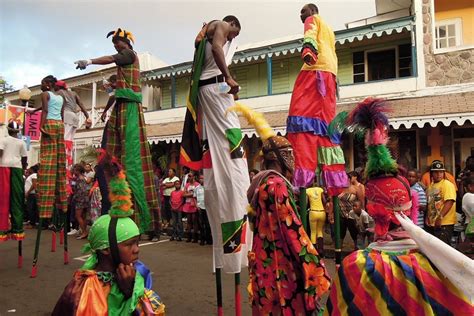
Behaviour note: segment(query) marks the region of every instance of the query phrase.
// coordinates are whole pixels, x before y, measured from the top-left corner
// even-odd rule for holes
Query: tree
[[[8,84],[8,83],[4,78],[0,76],[0,103],[3,103],[4,101],[4,95],[9,92],[14,91],[14,89],[12,85]]]

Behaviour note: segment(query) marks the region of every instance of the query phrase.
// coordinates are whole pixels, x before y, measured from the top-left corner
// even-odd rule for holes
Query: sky
[[[309,1],[227,0],[187,0],[103,0],[99,1],[81,0],[0,0],[0,75],[17,90],[25,84],[30,86],[39,84],[42,78],[50,74],[60,79],[83,74],[80,70],[76,70],[73,62],[80,59],[87,59],[116,53],[110,39],[106,39],[107,33],[120,27],[132,32],[137,40],[133,48],[138,52],[149,52],[169,65],[192,60],[193,52],[193,41],[203,22],[221,18],[231,13],[239,18],[242,28],[238,41],[240,45],[303,33],[303,25],[299,17],[300,8]],[[375,15],[375,0],[327,0],[313,2],[319,6],[320,15],[336,30],[344,29],[346,23]]]

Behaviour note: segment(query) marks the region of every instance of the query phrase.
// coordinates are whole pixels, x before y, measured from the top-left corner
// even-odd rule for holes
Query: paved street
[[[16,268],[17,258],[17,242],[10,241],[0,244],[0,316],[17,315],[49,315],[65,286],[69,281],[75,269],[79,268],[83,261],[74,258],[83,257],[79,250],[85,242],[70,238],[70,265],[63,265],[63,251],[59,244],[56,253],[51,253],[51,231],[44,231],[41,240],[38,275],[35,279],[30,279],[31,266],[36,230],[27,230],[27,236],[24,242],[24,264],[23,269]],[[170,242],[165,239],[157,243],[151,243],[144,241],[140,250],[140,259],[147,264],[154,274],[154,290],[158,292],[166,306],[168,315],[214,315],[216,310],[215,305],[215,281],[212,272],[211,247],[181,242]],[[234,315],[233,296],[233,275],[223,275],[224,297],[224,315]],[[242,309],[243,315],[250,315],[250,311],[246,289],[248,278],[247,271],[242,272]],[[326,260],[331,275],[335,275],[333,260]]]

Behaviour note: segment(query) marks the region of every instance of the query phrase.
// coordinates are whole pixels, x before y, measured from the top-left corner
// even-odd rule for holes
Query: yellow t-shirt
[[[303,64],[302,70],[318,70],[332,73],[337,76],[338,62],[335,46],[335,35],[330,26],[317,14],[314,14],[305,24],[305,30],[304,39],[313,43],[318,52],[317,60],[316,64],[312,65]]]
[[[444,206],[445,201],[453,200],[454,202],[451,208],[445,216],[441,219],[441,225],[452,225],[456,223],[456,193],[455,186],[449,181],[444,179],[439,182],[435,183],[431,183],[427,190],[427,197],[428,201],[427,208],[428,212],[427,215],[427,219],[430,226],[434,226],[437,217],[440,213]]]
[[[307,188],[306,193],[307,194],[310,204],[310,209],[313,210],[320,210],[318,211],[324,210],[324,205],[323,207],[322,199],[323,189],[319,187],[317,187]]]

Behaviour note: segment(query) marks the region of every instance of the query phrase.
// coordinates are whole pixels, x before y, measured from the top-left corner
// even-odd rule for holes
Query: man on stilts
[[[8,136],[0,139],[0,238],[0,242],[10,239],[19,241],[19,251],[18,266],[22,267],[22,255],[21,242],[24,238],[23,222],[24,202],[24,186],[23,173],[27,166],[27,154],[24,141],[17,138],[20,129],[17,122],[13,121],[8,124]]]
[[[330,124],[335,117],[336,111],[336,79],[338,63],[335,48],[335,36],[333,31],[320,16],[317,6],[313,4],[307,4],[301,9],[300,16],[301,20],[304,24],[304,37],[302,55],[304,63],[295,83],[292,95],[287,122],[287,128],[288,138],[294,148],[295,162],[295,172],[293,178],[293,184],[300,189],[301,213],[303,224],[307,230],[306,198],[305,189],[312,185],[316,170],[321,171],[323,185],[327,190],[330,196],[336,197],[343,188],[348,186],[348,179],[346,174],[344,156],[340,145],[340,134],[331,135],[328,130]],[[318,247],[322,248],[323,244],[322,240],[318,240]],[[335,209],[339,203],[334,202]],[[336,251],[341,247],[336,246]]]
[[[183,141],[180,154],[180,163],[195,170],[203,168],[206,206],[213,238],[214,267],[216,271],[216,277],[218,301],[218,314],[222,314],[222,299],[220,287],[220,269],[227,273],[235,273],[236,289],[236,314],[240,316],[240,298],[239,287],[241,266],[247,266],[247,251],[249,242],[246,212],[246,191],[249,185],[248,168],[242,141],[243,137],[238,117],[234,112],[226,114],[226,110],[234,104],[234,96],[239,90],[238,84],[232,77],[228,68],[236,48],[233,39],[238,36],[241,28],[239,20],[234,16],[227,16],[221,21],[213,21],[203,27],[196,40],[196,48],[194,60],[192,80],[183,133]]]
[[[116,103],[107,125],[106,150],[110,155],[117,157],[126,171],[127,181],[131,187],[134,207],[139,212],[135,219],[142,233],[147,232],[153,229],[159,234],[159,219],[155,219],[159,214],[157,197],[154,182],[150,151],[146,135],[146,129],[141,102],[142,101],[139,59],[132,47],[134,40],[132,33],[120,28],[108,33],[107,37],[112,36],[112,41],[118,54],[86,60],[80,60],[76,62],[77,68],[84,69],[89,65],[94,64],[104,65],[113,63],[117,64],[117,80],[115,93]],[[154,228],[150,225],[153,217]]]

